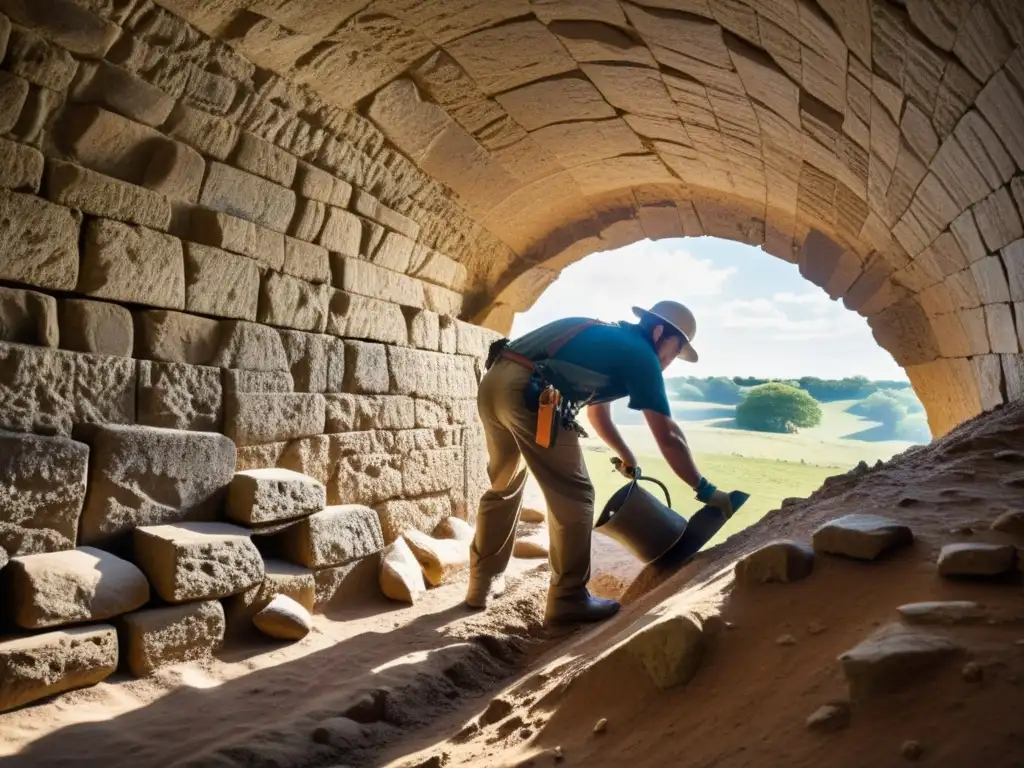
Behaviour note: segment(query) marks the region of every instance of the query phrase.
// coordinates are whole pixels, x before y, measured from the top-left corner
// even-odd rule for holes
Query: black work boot
[[[545,624],[550,626],[580,623],[600,622],[610,618],[620,610],[620,604],[612,599],[601,598],[593,596],[584,588],[579,593],[558,597],[549,596],[545,617]]]

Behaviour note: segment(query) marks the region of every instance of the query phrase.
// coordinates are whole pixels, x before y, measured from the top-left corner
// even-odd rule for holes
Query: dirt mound
[[[912,759],[943,766],[1024,765],[1024,733],[1018,712],[1024,699],[1024,606],[1019,568],[1024,560],[1024,478],[1024,404],[1016,404],[969,422],[930,446],[910,449],[890,462],[832,477],[808,499],[789,501],[758,524],[676,569],[645,569],[625,592],[622,616],[539,659],[532,672],[457,722],[439,723],[430,741],[391,752],[394,766],[436,765],[511,766],[542,765],[832,766],[901,765]],[[786,551],[801,555],[815,542],[814,567],[790,583],[738,583],[733,573],[737,560],[781,538],[797,543]],[[947,561],[952,551],[972,578],[940,576],[936,564],[944,547]],[[825,523],[845,517],[841,530],[815,536]],[[786,569],[750,568],[745,573],[779,573]],[[1007,545],[1017,548],[1016,558],[1007,559]]]

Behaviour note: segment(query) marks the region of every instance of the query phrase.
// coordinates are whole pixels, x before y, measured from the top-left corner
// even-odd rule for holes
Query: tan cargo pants
[[[523,401],[523,390],[530,377],[530,370],[509,360],[499,358],[481,380],[478,395],[478,410],[486,436],[490,487],[481,498],[470,560],[472,579],[491,579],[504,573],[512,554],[528,468],[537,480],[547,502],[552,576],[549,596],[554,598],[578,596],[590,579],[591,541],[594,513],[594,490],[585,466],[578,436],[573,432],[560,428],[555,445],[547,449],[535,444],[536,415],[528,410]]]

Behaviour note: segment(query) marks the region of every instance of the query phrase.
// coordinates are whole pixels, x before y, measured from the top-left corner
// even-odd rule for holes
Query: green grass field
[[[823,417],[820,426],[793,434],[771,434],[737,429],[732,422],[733,407],[706,403],[673,403],[675,415],[683,428],[702,474],[724,490],[742,490],[751,496],[739,512],[707,546],[713,545],[759,520],[788,497],[806,497],[820,486],[826,477],[846,472],[862,460],[872,463],[886,460],[910,447],[911,443],[896,441],[872,442],[848,438],[876,424],[846,412],[853,400],[822,404]],[[616,412],[620,431],[635,454],[645,475],[659,479],[668,487],[675,510],[687,518],[701,507],[690,488],[675,476],[662,457],[646,424],[627,413]],[[612,469],[610,452],[598,438],[590,437],[583,441],[588,470],[595,487],[598,514],[610,496],[627,481]],[[660,496],[661,490],[649,483],[648,490]]]

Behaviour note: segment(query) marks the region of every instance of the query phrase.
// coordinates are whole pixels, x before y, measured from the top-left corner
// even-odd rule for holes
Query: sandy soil
[[[622,614],[607,624],[566,634],[547,633],[539,626],[548,567],[517,560],[509,594],[484,614],[461,608],[462,584],[435,589],[413,609],[365,603],[318,618],[316,632],[297,645],[249,645],[202,667],[183,665],[143,681],[115,680],[0,717],[0,764],[7,766],[392,766],[406,767],[555,765],[618,766],[902,766],[902,744],[918,740],[923,764],[943,766],[1024,766],[1024,593],[1018,576],[1000,583],[941,580],[933,565],[940,546],[953,541],[1024,541],[988,529],[999,513],[1024,507],[1023,403],[974,422],[928,448],[911,450],[880,469],[834,478],[809,499],[790,505],[675,571],[644,570],[598,535],[594,591],[623,597]],[[805,718],[823,704],[849,696],[837,657],[882,625],[897,620],[897,605],[936,599],[973,599],[991,610],[992,623],[947,629],[981,668],[981,681],[967,682],[961,658],[894,694],[855,707],[849,728],[826,734],[807,731]],[[770,540],[783,537],[806,541],[820,523],[853,511],[885,514],[905,520],[915,532],[914,546],[870,565],[819,555],[813,574],[801,583],[737,589],[731,574],[736,558]],[[683,688],[659,692],[630,664],[591,666],[595,656],[667,607],[700,616],[713,639],[696,676]],[[776,639],[791,634],[796,643],[781,646]],[[607,719],[606,733],[593,733],[600,719]]]

